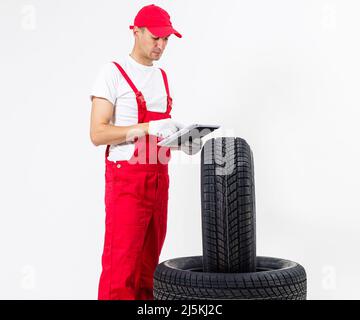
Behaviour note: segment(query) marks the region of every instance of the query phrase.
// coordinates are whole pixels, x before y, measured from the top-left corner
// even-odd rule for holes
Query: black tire
[[[188,257],[172,259],[161,263],[157,267],[154,274],[154,299],[159,300],[242,300],[306,300],[307,288],[306,277],[306,273],[303,267],[297,263],[288,260],[266,257],[257,257],[257,272],[251,273],[207,273],[202,270],[203,263],[201,255],[193,257]]]
[[[201,153],[201,191],[203,262],[203,271],[208,272],[230,272],[234,273],[245,272],[254,272],[256,268],[256,218],[255,197],[253,155],[249,146],[245,140],[238,138],[227,137],[211,139],[206,142]]]

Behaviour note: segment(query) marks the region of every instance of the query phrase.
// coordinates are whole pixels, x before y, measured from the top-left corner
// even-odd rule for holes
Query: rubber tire
[[[229,272],[233,273],[246,272],[254,272],[256,268],[256,218],[254,173],[253,154],[247,142],[242,138],[225,137],[207,140],[201,152],[201,199],[202,221],[203,266],[204,272]]]
[[[307,288],[305,269],[297,263],[287,260],[268,257],[257,257],[257,272],[251,273],[207,273],[202,270],[203,260],[201,256],[195,256],[172,259],[161,263],[157,266],[154,275],[154,300],[161,300],[261,300],[306,300]]]

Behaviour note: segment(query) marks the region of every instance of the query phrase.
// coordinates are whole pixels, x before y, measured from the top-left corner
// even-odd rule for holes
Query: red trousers
[[[102,258],[102,273],[100,279],[98,299],[109,299],[130,300],[144,300],[153,299],[153,274],[157,265],[166,234],[169,178],[167,165],[149,164],[144,165],[138,164],[130,164],[125,161],[117,161],[116,163],[106,160],[105,187],[106,227],[104,246]]]

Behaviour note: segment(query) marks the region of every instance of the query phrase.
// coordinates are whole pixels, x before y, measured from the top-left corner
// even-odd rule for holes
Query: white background
[[[186,124],[197,122],[222,124],[222,130],[217,135],[238,136],[246,139],[252,148],[255,160],[257,219],[257,254],[285,258],[300,262],[308,272],[308,299],[359,299],[359,242],[360,238],[359,193],[360,180],[359,121],[360,85],[359,2],[355,0],[331,1],[313,0],[199,1],[181,0],[175,1],[152,1],[169,11],[173,24],[184,35],[182,39],[171,37],[164,56],[158,64],[167,71],[174,100],[173,118]],[[0,299],[96,299],[104,232],[104,146],[94,147],[89,139],[90,100],[88,95],[99,68],[105,63],[131,53],[134,38],[128,28],[139,8],[152,2],[138,1],[65,1],[49,0],[25,1],[1,0],[0,5],[0,38],[1,142]],[[172,163],[167,237],[160,260],[201,254],[200,168],[198,155],[192,159],[177,153]]]

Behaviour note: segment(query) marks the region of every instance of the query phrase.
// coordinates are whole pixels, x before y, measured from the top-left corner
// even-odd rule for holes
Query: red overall
[[[106,166],[105,179],[105,199],[106,217],[105,238],[102,259],[102,273],[100,278],[98,299],[137,300],[153,299],[153,274],[158,263],[160,254],[166,235],[169,180],[167,163],[171,157],[169,148],[159,148],[156,144],[159,138],[147,135],[135,140],[135,150],[131,160],[115,161],[108,161],[109,147],[107,145],[105,159]],[[121,73],[135,93],[138,107],[138,123],[144,123],[154,120],[169,118],[172,106],[172,100],[170,96],[165,72],[161,70],[167,94],[167,109],[165,113],[147,111],[146,103],[142,94],[135,86],[121,66],[114,62]],[[156,154],[164,153],[164,149],[167,156],[167,161],[159,161]],[[146,163],[142,163],[137,159],[146,159]]]

